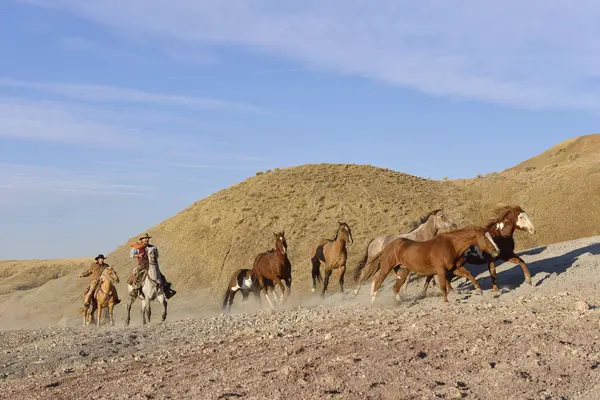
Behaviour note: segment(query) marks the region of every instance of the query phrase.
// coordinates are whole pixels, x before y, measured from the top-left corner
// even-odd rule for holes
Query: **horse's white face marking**
[[[503,222],[499,222],[496,224],[496,228],[501,231],[503,231],[501,230],[505,227],[504,226]]]
[[[500,251],[498,247],[493,239],[489,233],[490,232],[486,232],[485,235],[485,236],[493,246],[498,252]]]
[[[284,241],[284,239],[281,235],[279,238],[280,242],[281,240],[282,250],[285,255],[287,251],[287,247]]]
[[[523,212],[519,214],[516,224],[519,229],[526,231],[532,235],[536,234],[535,233],[535,228],[530,218],[526,212]]]

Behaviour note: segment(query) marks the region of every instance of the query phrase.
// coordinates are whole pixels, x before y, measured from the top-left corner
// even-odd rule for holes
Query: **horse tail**
[[[359,263],[353,272],[353,278],[356,283],[359,279],[362,271],[366,265],[368,258],[370,244],[372,243],[374,239],[372,239],[368,242],[364,257]]]
[[[375,275],[375,273],[379,271],[381,265],[382,257],[387,247],[384,247],[370,262],[363,267],[362,277],[361,282],[363,282],[369,279]]]
[[[315,278],[319,283],[322,283],[322,276],[320,270],[320,263],[317,259],[315,262],[315,258],[313,258],[312,263],[312,277],[314,282]]]
[[[229,284],[226,291],[225,292],[222,307],[222,311],[225,311],[229,298],[231,294],[231,289]]]

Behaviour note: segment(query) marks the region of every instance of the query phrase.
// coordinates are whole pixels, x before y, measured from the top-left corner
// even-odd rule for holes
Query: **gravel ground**
[[[297,293],[294,301],[283,310],[244,311],[239,299],[233,304],[237,314],[157,322],[160,312],[155,304],[153,310],[154,321],[146,327],[79,327],[5,331],[0,333],[0,398],[13,399],[188,399],[436,399],[597,399],[600,386],[600,273],[600,237],[592,237],[527,251],[523,255],[533,275],[533,286],[525,285],[520,267],[509,264],[500,264],[498,278],[503,290],[500,294],[491,293],[489,277],[480,267],[468,267],[475,273],[484,290],[483,296],[471,293],[472,286],[462,279],[453,285],[460,290],[450,296],[450,304],[443,305],[438,287],[431,287],[428,298],[420,299],[417,295],[422,283],[412,284],[403,302],[395,305],[388,282],[374,307],[367,305],[368,286],[358,296],[333,294],[324,300]]]

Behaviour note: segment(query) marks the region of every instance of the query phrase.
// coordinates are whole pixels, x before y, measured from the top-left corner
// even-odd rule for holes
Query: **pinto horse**
[[[365,268],[363,275],[365,280],[369,278],[379,270],[379,274],[372,284],[371,295],[371,304],[374,303],[377,293],[383,281],[395,266],[402,264],[402,268],[398,274],[399,283],[398,288],[394,285],[394,293],[398,299],[398,290],[404,283],[410,272],[423,276],[432,277],[437,275],[442,293],[444,303],[448,303],[447,296],[447,272],[452,271],[455,275],[466,277],[471,280],[477,289],[481,290],[479,284],[460,262],[461,255],[471,246],[475,245],[484,251],[488,252],[495,257],[499,254],[499,250],[491,235],[482,227],[468,227],[440,234],[429,240],[420,242],[405,238],[398,238],[383,249]]]
[[[524,261],[514,253],[515,245],[513,235],[516,229],[527,232],[531,235],[535,235],[535,226],[527,213],[519,206],[512,205],[499,208],[494,211],[495,217],[490,220],[486,226],[486,230],[493,238],[497,244],[500,250],[499,255],[493,256],[484,251],[480,252],[474,247],[469,248],[464,255],[467,263],[477,265],[488,264],[488,268],[492,282],[492,291],[498,291],[495,260],[499,259],[508,262],[521,265],[525,278],[525,282],[532,286],[530,273]]]
[[[285,237],[285,231],[278,233],[274,233],[275,239],[275,250],[270,250],[258,254],[255,258],[253,265],[252,271],[256,276],[260,288],[260,292],[264,293],[271,308],[275,308],[268,294],[269,284],[271,281],[273,286],[277,284],[280,288],[282,292],[280,303],[287,299],[291,292],[291,282],[292,284],[291,270],[292,266],[287,256],[287,243]],[[285,282],[286,289],[281,281]]]
[[[250,293],[254,293],[260,304],[260,287],[254,271],[250,269],[238,269],[233,273],[226,290],[225,293],[222,306],[222,312],[223,314],[231,312],[231,307],[235,296],[238,291],[241,291],[244,304],[247,300]]]
[[[367,278],[361,277],[364,267],[380,252],[395,239],[402,238],[406,238],[417,241],[424,241],[429,240],[436,236],[439,232],[458,228],[456,224],[443,209],[435,209],[422,216],[417,222],[418,226],[406,234],[382,235],[374,238],[368,244],[364,258],[354,270],[353,275],[355,282],[364,282]],[[362,283],[356,287],[354,292],[357,296]],[[397,280],[394,287],[398,290],[401,288]],[[398,273],[401,267],[397,266],[393,269]],[[408,285],[408,280],[407,278],[405,288],[406,289]]]
[[[333,240],[329,239],[323,239],[318,243],[311,259],[312,267],[312,276],[313,282],[311,291],[315,293],[317,280],[323,281],[323,289],[320,297],[325,296],[331,274],[335,269],[339,269],[339,280],[340,292],[344,294],[344,277],[346,269],[346,262],[348,257],[347,248],[348,243],[353,243],[353,239],[351,229],[347,223],[338,221],[338,228],[335,236]],[[325,264],[325,276],[324,281],[322,280],[320,268],[322,262]]]

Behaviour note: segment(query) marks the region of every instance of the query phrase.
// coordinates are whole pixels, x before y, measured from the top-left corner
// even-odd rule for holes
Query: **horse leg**
[[[167,314],[168,303],[167,302],[166,296],[167,295],[163,294],[159,296],[158,295],[157,299],[163,306],[163,312],[161,316],[161,321],[163,322],[166,320]]]
[[[146,325],[146,304],[148,301],[145,297],[141,302],[141,310],[142,324],[145,325]]]
[[[128,326],[130,322],[130,316],[132,304],[134,303],[135,299],[134,297],[129,296],[129,299],[127,305],[127,315],[125,323],[126,326]]]
[[[110,325],[113,326],[114,326],[113,311],[114,307],[114,303],[112,300],[109,304],[108,308],[109,312]]]
[[[507,261],[515,264],[519,264],[521,267],[525,276],[525,282],[529,284],[529,285],[533,285],[532,284],[530,273],[524,261],[519,257],[515,254],[513,252],[513,255]]]
[[[311,259],[312,267],[312,280],[313,282],[311,290],[314,293],[316,290],[317,284],[317,280],[321,281],[320,262],[319,260],[316,256]]]
[[[101,323],[101,319],[103,314],[103,306],[101,305],[98,306],[97,315],[97,326],[99,327]]]
[[[437,275],[439,282],[440,288],[442,292],[443,300],[444,303],[449,303],[447,297],[447,286],[446,271],[444,268],[443,270],[438,272]]]
[[[147,320],[149,324],[151,321],[151,301],[149,298],[146,304],[147,309]]]
[[[326,268],[325,273],[325,275],[323,285],[323,289],[321,295],[322,298],[324,298],[326,293],[330,277],[333,271],[332,269]]]
[[[383,282],[389,274],[391,270],[392,270],[394,266],[381,266],[380,264],[380,269],[378,273],[377,278],[373,281],[371,291],[371,305],[374,303],[377,295],[377,293]]]
[[[479,284],[472,275],[464,266],[460,266],[453,271],[455,275],[468,278],[474,285],[478,293],[482,295],[483,293]]]
[[[400,300],[400,293],[399,293],[401,288],[408,279],[410,272],[407,268],[401,268],[397,273],[397,278],[395,283],[393,287],[393,292],[395,297],[398,303]]]
[[[500,291],[499,290],[497,283],[496,267],[495,262],[494,260],[490,260],[488,264],[488,270],[491,278],[492,284],[492,291],[496,292]]]
[[[231,311],[231,308],[233,303],[234,297],[237,292],[237,290],[234,291],[232,290],[229,296],[227,308],[228,308],[228,313],[232,312]]]
[[[344,292],[344,279],[346,270],[346,266],[345,264],[341,266],[339,272],[339,279],[340,293],[343,294]]]
[[[421,297],[425,298],[427,295],[427,290],[430,283],[434,276],[435,275],[430,275],[426,277],[426,280],[423,288],[421,293]]]
[[[286,289],[285,291],[285,286],[282,280],[282,279],[277,278],[279,279],[276,279],[278,285],[281,290],[281,296],[279,300],[279,303],[282,305],[285,299]]]
[[[260,291],[263,292],[268,302],[271,309],[275,309],[275,308],[268,294],[268,288],[265,287],[265,284],[262,276],[259,275],[258,278],[260,287]]]

